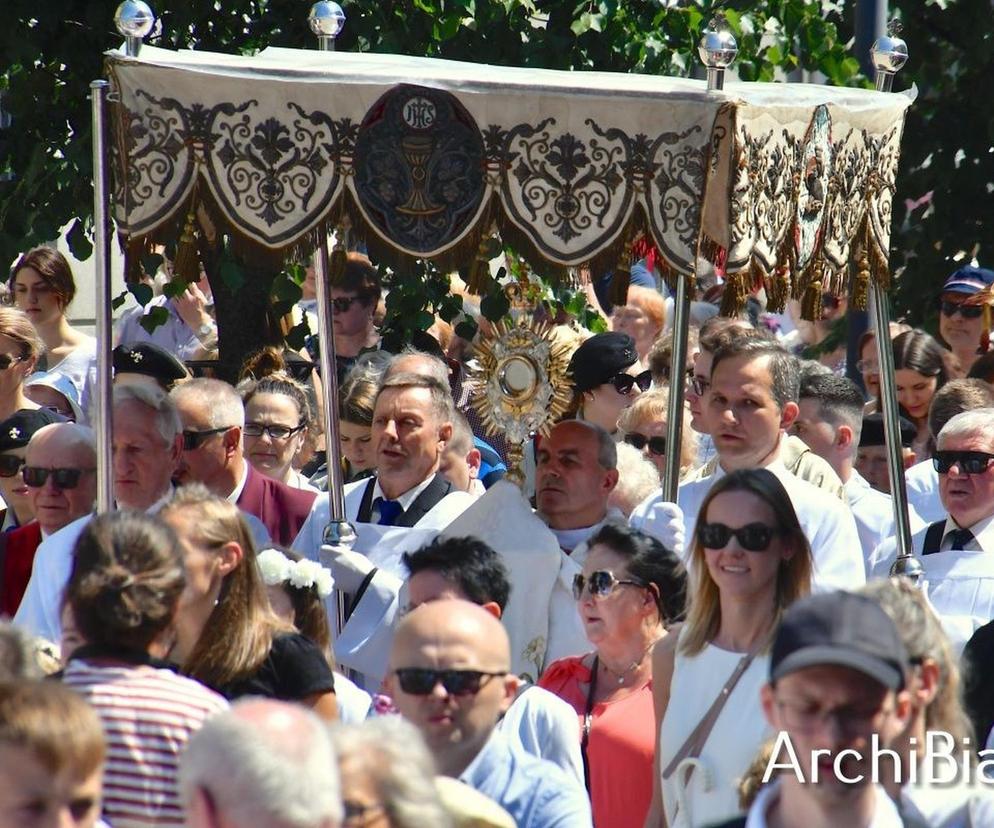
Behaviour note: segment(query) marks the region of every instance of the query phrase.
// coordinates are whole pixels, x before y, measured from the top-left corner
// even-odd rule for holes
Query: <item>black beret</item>
[[[0,452],[25,447],[35,433],[43,427],[51,424],[68,422],[67,418],[46,408],[38,409],[21,409],[0,423]]]
[[[882,413],[872,413],[864,416],[859,445],[861,447],[881,446],[886,445],[884,432],[883,417]],[[901,446],[910,447],[917,434],[917,430],[913,423],[904,417],[899,417],[899,424],[901,439]]]
[[[146,342],[127,345],[120,345],[113,349],[112,356],[114,376],[126,373],[145,375],[154,378],[165,388],[169,388],[176,382],[190,376],[184,364],[172,354],[162,348]]]
[[[633,338],[623,332],[608,332],[595,335],[582,343],[572,356],[569,367],[575,390],[581,392],[590,390],[606,382],[638,361],[638,356]]]

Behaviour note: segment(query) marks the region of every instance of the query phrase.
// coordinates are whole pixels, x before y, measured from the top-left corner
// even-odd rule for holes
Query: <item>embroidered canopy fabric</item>
[[[655,246],[673,273],[693,274],[700,254],[718,264],[730,278],[771,280],[793,293],[821,279],[838,290],[855,273],[886,275],[890,214],[902,127],[911,96],[801,84],[728,83],[724,92],[708,93],[701,81],[640,75],[531,70],[386,55],[269,49],[252,58],[143,48],[138,59],[110,52],[107,68],[118,97],[113,108],[115,216],[121,236],[132,241],[178,222],[196,198],[214,206],[215,216],[244,241],[273,251],[287,251],[345,220],[363,232],[372,251],[462,263],[495,228],[531,259],[562,267],[603,262],[643,233]]]

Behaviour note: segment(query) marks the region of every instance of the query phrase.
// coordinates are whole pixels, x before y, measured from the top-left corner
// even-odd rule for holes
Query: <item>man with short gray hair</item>
[[[994,618],[994,408],[982,408],[960,413],[950,419],[940,431],[932,461],[938,475],[940,496],[947,516],[913,535],[912,547],[924,567],[928,596],[954,646],[959,650],[978,627]],[[879,577],[886,577],[896,557],[896,541],[892,539],[882,544],[873,555],[872,572]]]
[[[303,707],[265,699],[251,699],[234,704],[231,710],[214,716],[192,737],[180,761],[180,782],[189,828],[337,828],[344,820],[337,762],[330,735],[318,716]]]

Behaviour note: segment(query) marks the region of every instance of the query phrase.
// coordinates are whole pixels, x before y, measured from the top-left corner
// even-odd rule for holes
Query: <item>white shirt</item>
[[[924,522],[929,523],[944,519],[946,512],[939,495],[938,474],[931,459],[926,460],[915,464],[905,471],[905,486],[909,505],[919,516]]]
[[[766,468],[778,477],[790,497],[802,529],[810,544],[814,563],[813,586],[816,590],[846,589],[855,590],[865,583],[865,564],[853,515],[847,507],[836,498],[829,496],[822,490],[791,474],[781,462],[775,461]],[[683,512],[689,551],[693,545],[690,540],[697,521],[699,510],[711,486],[726,474],[719,466],[713,475],[679,485],[677,502]],[[631,514],[630,522],[635,528],[649,530],[651,525],[647,520],[654,504],[662,501],[661,490],[640,503]]]
[[[497,728],[508,738],[516,741],[529,753],[557,765],[583,786],[584,782],[582,759],[579,747],[576,712],[571,705],[551,692],[534,685],[529,685],[519,693],[507,712],[498,723]]]
[[[861,546],[869,575],[869,561],[875,549],[882,543],[895,535],[895,524],[892,497],[873,488],[855,469],[844,486],[845,495],[855,520]],[[909,518],[912,533],[917,531],[925,524],[910,505]]]
[[[904,823],[895,805],[882,787],[873,785],[874,797],[874,812],[870,822],[865,826],[848,825],[844,828],[904,828]],[[768,828],[767,815],[772,807],[778,800],[781,794],[779,781],[774,781],[761,788],[748,812],[745,828]]]

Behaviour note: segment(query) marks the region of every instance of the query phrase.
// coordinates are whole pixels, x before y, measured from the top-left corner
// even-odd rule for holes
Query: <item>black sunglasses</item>
[[[779,530],[761,523],[755,522],[739,528],[733,529],[722,523],[703,523],[698,530],[698,538],[704,547],[710,549],[723,549],[734,535],[740,545],[748,551],[759,552],[767,550],[774,536]]]
[[[93,468],[86,469],[68,468],[53,468],[33,467],[25,465],[23,469],[23,478],[26,485],[33,488],[42,488],[50,476],[55,487],[61,490],[72,489],[77,487],[83,474],[95,472]]]
[[[983,314],[983,306],[977,305],[967,305],[947,300],[940,301],[940,310],[943,315],[950,317],[958,313],[965,319],[977,319]]]
[[[581,600],[585,587],[594,598],[607,598],[619,585],[630,585],[642,588],[647,587],[644,582],[628,579],[618,579],[612,572],[605,570],[598,570],[593,572],[586,578],[581,574],[575,574],[572,585],[572,592],[575,600]]]
[[[358,297],[338,297],[332,299],[331,302],[333,310],[342,313],[346,312],[351,308],[352,304],[358,301]]]
[[[710,386],[710,382],[711,381],[696,377],[691,377],[690,382],[691,388],[696,396],[701,397],[707,392]]]
[[[402,691],[410,695],[429,695],[440,681],[447,694],[458,696],[473,695],[477,694],[487,679],[507,675],[507,671],[493,672],[470,670],[438,670],[422,668],[400,668],[395,671]]]
[[[271,439],[278,440],[286,439],[304,429],[306,424],[301,424],[295,427],[272,424],[246,423],[243,429],[243,434],[248,437],[256,438],[261,437],[264,433],[268,434]]]
[[[940,451],[933,453],[932,461],[935,469],[939,474],[948,474],[953,465],[957,465],[963,474],[972,475],[980,474],[985,472],[994,458],[994,454],[976,451]]]
[[[23,357],[19,355],[13,355],[5,353],[0,354],[0,371],[8,369],[14,364],[23,360]]]
[[[24,459],[15,455],[4,454],[0,456],[0,477],[9,478],[14,477],[25,463]]]
[[[196,450],[211,436],[228,431],[232,426],[223,427],[202,431],[185,430],[182,432],[183,440],[183,449],[189,451]]]
[[[652,378],[651,371],[646,370],[635,376],[624,373],[619,373],[606,380],[611,383],[619,394],[626,395],[631,393],[636,384],[641,392],[647,392],[651,386]]]
[[[658,456],[664,456],[666,452],[666,438],[661,436],[649,437],[640,433],[634,432],[625,435],[624,441],[640,451],[647,445],[651,454]]]

